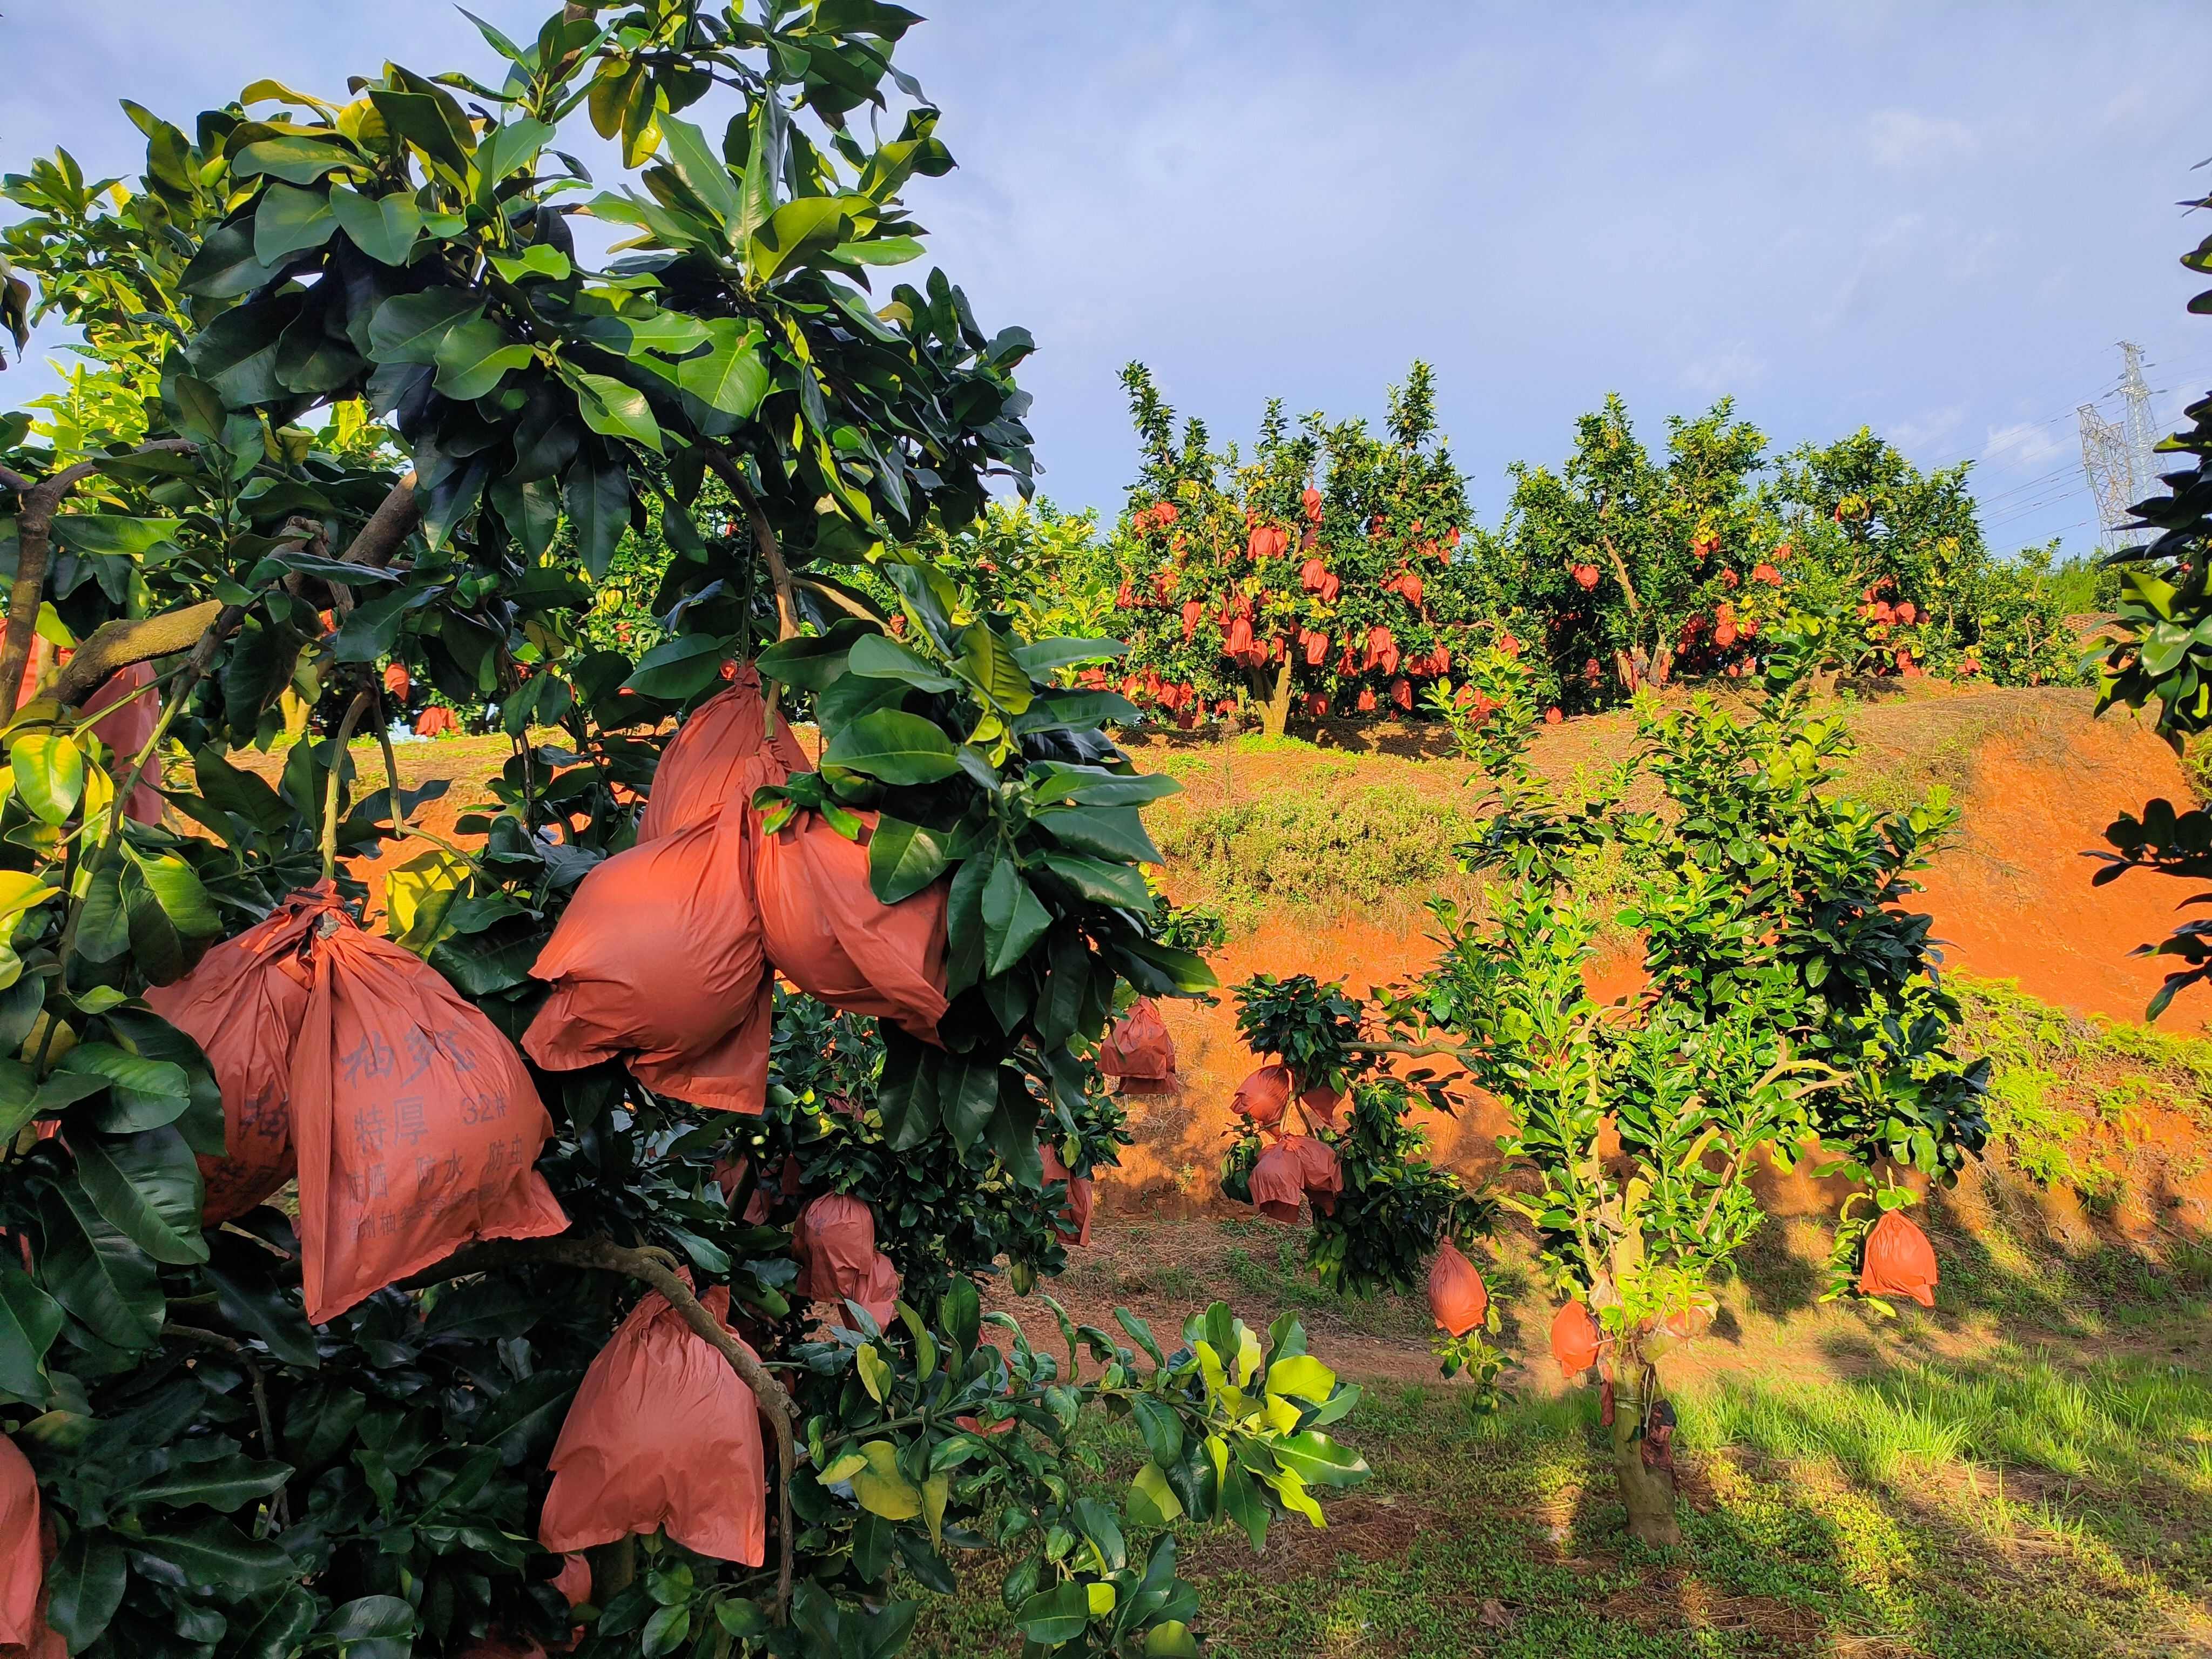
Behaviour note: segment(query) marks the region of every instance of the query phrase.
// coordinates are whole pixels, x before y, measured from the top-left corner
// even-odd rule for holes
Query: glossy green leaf
[[[941,672],[905,645],[882,634],[868,633],[852,641],[848,663],[848,672],[865,678],[897,680],[923,691],[938,692],[957,690],[963,682]]]
[[[46,1572],[46,1585],[49,1598],[47,1622],[61,1635],[72,1652],[82,1652],[104,1633],[121,1602],[128,1576],[126,1557],[113,1535],[102,1528],[75,1531]]]
[[[351,152],[336,142],[327,142],[296,134],[279,134],[247,144],[230,162],[233,178],[241,180],[263,174],[298,185],[308,185],[356,162]]]
[[[1164,861],[1134,807],[1054,807],[1037,813],[1036,819],[1038,827],[1070,850],[1113,861],[1155,864]]]
[[[603,435],[632,441],[659,453],[662,448],[661,430],[643,393],[609,376],[579,372],[574,377],[579,386],[578,410],[587,427]]]
[[[985,933],[986,976],[1002,975],[1024,956],[1049,927],[1051,917],[1011,860],[1002,859],[996,863],[982,891],[982,915]]]
[[[149,1347],[160,1335],[167,1308],[154,1261],[98,1212],[82,1189],[73,1182],[56,1186],[40,1205],[47,1237],[40,1274],[48,1291],[71,1315],[102,1340],[126,1352]]]
[[[894,709],[879,709],[853,720],[838,732],[822,757],[823,765],[842,767],[896,785],[925,784],[947,778],[960,769],[954,744],[939,727],[921,717]]]
[[[721,664],[727,655],[728,641],[714,635],[682,635],[653,647],[641,659],[636,670],[623,684],[639,695],[673,702],[686,701],[704,690],[719,678]]]
[[[282,183],[271,183],[263,192],[254,219],[254,253],[258,262],[272,267],[294,252],[323,246],[339,226],[325,194],[318,191],[297,189]]]
[[[980,622],[971,625],[961,634],[959,664],[963,675],[997,706],[1009,714],[1019,714],[1030,708],[1033,694],[1030,678],[1015,657],[1008,643],[987,625]]]
[[[42,1407],[47,1397],[48,1385],[40,1368],[48,1351],[63,1328],[65,1317],[58,1304],[25,1274],[10,1252],[0,1252],[0,1392]]]
[[[209,1251],[198,1229],[204,1194],[198,1169],[190,1147],[173,1126],[115,1139],[87,1138],[75,1148],[80,1179],[100,1213],[157,1261],[180,1266],[205,1261]]]
[[[803,264],[811,256],[825,253],[848,238],[852,222],[836,198],[815,197],[787,203],[777,209],[749,243],[749,260],[760,280],[769,283],[785,271]]]
[[[457,288],[436,287],[422,293],[394,296],[380,305],[370,323],[370,353],[380,363],[435,363],[439,347],[452,330],[482,315],[483,300]]]
[[[404,265],[423,225],[422,212],[411,193],[401,188],[374,198],[335,183],[329,188],[329,206],[342,230],[362,252],[386,265]]]
[[[532,359],[528,347],[509,343],[501,325],[489,318],[477,317],[455,325],[442,336],[434,354],[436,389],[459,401],[471,401],[493,392],[507,373],[526,367]],[[591,419],[587,405],[585,418]]]
[[[1074,1641],[1084,1634],[1091,1619],[1088,1593],[1082,1583],[1067,1580],[1030,1596],[1014,1613],[1015,1626],[1028,1640],[1047,1648]]]
[[[276,1589],[292,1581],[300,1571],[289,1554],[274,1543],[251,1540],[229,1522],[212,1518],[191,1528],[149,1532],[133,1541],[133,1548],[170,1564],[196,1589],[251,1595]]]
[[[880,901],[891,905],[923,890],[943,873],[950,861],[945,837],[939,832],[886,814],[880,817],[868,846],[871,888]]]

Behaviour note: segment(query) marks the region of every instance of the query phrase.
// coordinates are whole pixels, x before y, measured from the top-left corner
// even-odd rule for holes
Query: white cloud
[[[1899,448],[1910,453],[1925,453],[1948,442],[1964,421],[1966,412],[1963,405],[1954,405],[1925,412],[1920,416],[1889,423],[1883,434]]]
[[[1768,364],[1741,341],[1715,353],[1706,355],[1683,366],[1678,378],[1685,387],[1709,397],[1739,395],[1745,390],[1757,386],[1765,377]]]
[[[1990,430],[1983,451],[1983,459],[1993,465],[2022,467],[2051,461],[2073,451],[2072,428],[2063,420],[2036,424],[2020,422]]]
[[[1899,167],[1917,165],[1972,154],[1978,147],[1977,136],[1966,124],[1954,118],[1929,116],[1902,109],[1879,110],[1867,118],[1867,141],[1874,159],[1884,166]]]

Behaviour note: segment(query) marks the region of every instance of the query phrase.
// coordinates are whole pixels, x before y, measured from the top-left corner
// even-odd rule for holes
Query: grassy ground
[[[1239,1221],[1122,1225],[1060,1283],[1080,1317],[1127,1300],[1161,1327],[1218,1293],[1249,1319],[1298,1308],[1320,1352],[1369,1389],[1346,1432],[1375,1468],[1371,1481],[1333,1505],[1328,1530],[1279,1524],[1258,1558],[1238,1535],[1215,1529],[1185,1539],[1184,1570],[1205,1588],[1207,1631],[1218,1659],[1466,1659],[1661,1658],[1698,1655],[1941,1656],[1944,1659],[2212,1654],[2212,1273],[2145,1272],[2132,1278],[2080,1270],[2070,1282],[2106,1286],[2066,1319],[2042,1324],[1999,1313],[2051,1266],[2039,1256],[2016,1273],[1939,1229],[1947,1274],[1938,1310],[1883,1325],[1856,1310],[1814,1307],[1808,1265],[1785,1248],[1767,1252],[1724,1297],[1724,1316],[1675,1379],[1684,1447],[1686,1547],[1656,1553],[1626,1540],[1590,1393],[1565,1391],[1547,1360],[1510,1375],[1516,1398],[1493,1413],[1472,1411],[1468,1390],[1437,1381],[1419,1308],[1396,1298],[1339,1304],[1297,1273],[1298,1234]],[[960,1598],[927,1614],[919,1651],[945,1659],[1018,1651],[996,1595],[998,1569],[985,1560],[970,1570]],[[1540,1349],[1543,1300],[1511,1254],[1486,1272],[1510,1314],[1505,1346]],[[1126,1481],[1140,1459],[1133,1440],[1112,1431],[1095,1443],[1102,1485]]]

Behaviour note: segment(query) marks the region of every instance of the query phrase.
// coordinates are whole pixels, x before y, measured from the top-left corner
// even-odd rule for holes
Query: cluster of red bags
[[[414,731],[419,738],[434,738],[449,732],[459,733],[462,728],[458,716],[451,708],[434,704],[423,709],[416,721]]]
[[[568,1222],[534,1164],[552,1126],[525,1068],[504,1036],[430,966],[396,944],[360,930],[328,882],[295,894],[260,925],[211,951],[185,979],[149,994],[149,1004],[203,1047],[224,1095],[226,1158],[208,1167],[208,1219],[236,1216],[273,1193],[297,1169],[304,1295],[309,1321],[322,1324],[381,1287],[430,1267],[478,1238],[550,1237]]]
[[[1311,1136],[1286,1135],[1261,1154],[1249,1176],[1249,1188],[1254,1206],[1270,1218],[1292,1224],[1299,1218],[1302,1200],[1310,1198],[1317,1213],[1333,1212],[1336,1197],[1341,1191],[1341,1169],[1335,1149]]]
[[[793,1229],[792,1249],[801,1269],[796,1287],[800,1296],[832,1304],[833,1316],[848,1299],[865,1308],[880,1328],[892,1319],[902,1281],[891,1261],[877,1247],[874,1216],[865,1203],[845,1194],[829,1194],[815,1198],[801,1212]]]
[[[940,883],[892,907],[880,903],[868,887],[866,845],[848,841],[816,815],[802,813],[774,836],[763,836],[752,793],[811,766],[779,714],[771,724],[755,672],[748,665],[691,717],[663,754],[634,847],[605,860],[586,876],[532,971],[554,988],[522,1041],[532,1059],[550,1070],[572,1069],[619,1057],[645,1085],[699,1105],[757,1114],[765,1105],[770,1030],[770,970],[780,971],[802,991],[847,1011],[885,1018],[931,1041],[944,1009],[946,888]]]
[[[553,1477],[541,1514],[538,1535],[543,1548],[557,1553],[579,1552],[629,1534],[659,1532],[698,1553],[756,1567],[765,1558],[766,1477],[757,1401],[722,1353],[697,1334],[659,1291],[650,1291],[638,1302],[586,1370],[549,1462]],[[713,1286],[699,1300],[727,1330],[727,1287]],[[556,1582],[574,1599],[569,1566]]]
[[[1125,1085],[1155,1090],[1170,1086],[1176,1075],[1176,1052],[1172,1038],[1152,999],[1139,998],[1124,1018],[1111,1029],[1099,1046],[1097,1062],[1103,1075],[1121,1079]]]

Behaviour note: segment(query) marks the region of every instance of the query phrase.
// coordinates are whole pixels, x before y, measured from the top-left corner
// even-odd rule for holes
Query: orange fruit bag
[[[697,1553],[756,1567],[764,1561],[766,1520],[765,1462],[756,1397],[721,1353],[696,1333],[657,1290],[642,1297],[588,1367],[548,1463],[554,1475],[541,1513],[538,1536],[543,1547],[555,1553],[581,1551],[629,1534],[659,1532]],[[714,1285],[700,1298],[704,1308],[727,1328],[728,1290]]]
[[[294,1144],[297,1147],[304,1297],[310,1322],[323,1323],[379,1289],[434,1265],[477,1239],[543,1237],[565,1231],[568,1221],[534,1164],[552,1126],[526,1068],[505,1037],[428,965],[395,943],[362,932],[342,910],[329,908],[319,919],[307,951],[314,969],[311,994],[292,1056],[289,1088]]]
[[[1865,1240],[1859,1286],[1861,1293],[1885,1297],[1905,1297],[1932,1309],[1938,1272],[1936,1253],[1925,1233],[1899,1211],[1889,1211],[1880,1217]]]
[[[1055,1181],[1066,1183],[1067,1202],[1060,1213],[1058,1231],[1064,1242],[1085,1249],[1090,1245],[1091,1221],[1096,1197],[1095,1182],[1091,1176],[1073,1177],[1054,1145],[1048,1141],[1041,1144],[1039,1149],[1044,1179],[1048,1185]]]
[[[864,1202],[848,1194],[827,1194],[812,1200],[800,1213],[793,1229],[793,1251],[802,1269],[795,1287],[799,1296],[831,1304],[833,1321],[848,1299],[863,1306],[881,1327],[893,1316],[901,1280],[890,1260],[877,1247],[874,1216]]]
[[[289,1122],[289,1075],[294,1040],[307,1012],[313,972],[301,956],[319,919],[340,908],[334,885],[325,884],[291,895],[262,922],[210,950],[191,973],[170,985],[150,988],[144,999],[158,1015],[198,1042],[222,1091],[226,1156],[198,1159],[205,1186],[202,1222],[210,1226],[242,1215],[270,1197],[295,1176],[296,1160]]]
[[[813,765],[779,713],[771,731],[756,670],[749,664],[737,668],[730,685],[696,708],[666,746],[656,766],[653,786],[637,830],[640,843],[662,839],[694,825],[719,819],[728,803],[749,806],[753,791],[765,782],[779,782],[789,773],[812,770]]]
[[[1173,1083],[1176,1069],[1176,1052],[1172,1039],[1152,998],[1139,998],[1099,1045],[1097,1062],[1103,1074],[1121,1078],[1125,1083],[1158,1088]]]
[[[31,1659],[67,1659],[67,1644],[48,1626],[44,1579],[46,1533],[41,1523],[41,1507],[34,1474],[27,1458],[12,1440],[0,1435],[0,1649]]]
[[[1477,1267],[1454,1245],[1448,1242],[1440,1246],[1426,1279],[1427,1302],[1437,1327],[1453,1338],[1460,1337],[1483,1323],[1488,1309],[1488,1291]]]
[[[160,696],[143,692],[155,679],[152,663],[142,662],[114,672],[88,697],[81,712],[88,715],[114,708],[92,726],[92,733],[111,750],[109,772],[118,786],[151,737],[161,719]],[[125,806],[125,815],[140,823],[158,825],[167,807],[158,788],[163,775],[159,751],[153,753]]]
[[[754,884],[765,954],[772,966],[805,994],[848,1012],[890,1019],[916,1037],[933,1042],[945,1010],[947,883],[940,880],[893,905],[883,904],[870,888],[866,846],[847,840],[818,815],[802,811],[775,834],[761,837],[753,856]],[[875,814],[864,813],[864,837],[873,835]]]

